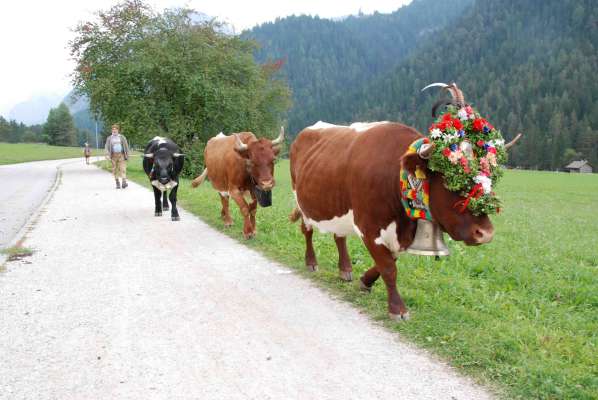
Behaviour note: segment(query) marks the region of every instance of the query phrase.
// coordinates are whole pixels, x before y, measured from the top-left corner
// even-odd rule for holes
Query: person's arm
[[[106,140],[105,147],[105,154],[106,158],[110,158],[110,148],[109,150],[110,144],[110,136],[108,136]]]
[[[128,158],[129,153],[129,149],[128,142],[125,136],[123,135],[121,135],[123,140],[123,147],[124,157],[126,161]]]

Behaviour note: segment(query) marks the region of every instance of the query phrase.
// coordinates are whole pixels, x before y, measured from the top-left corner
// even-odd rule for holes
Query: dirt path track
[[[334,299],[287,269],[214,230],[183,210],[180,222],[171,222],[169,217],[153,218],[153,197],[148,190],[132,183],[126,190],[115,190],[109,173],[77,163],[63,166],[62,181],[25,244],[37,250],[33,257],[6,264],[6,272],[0,272],[0,399],[28,399],[93,400],[106,399],[434,399],[489,399],[487,392],[368,320],[355,309]]]

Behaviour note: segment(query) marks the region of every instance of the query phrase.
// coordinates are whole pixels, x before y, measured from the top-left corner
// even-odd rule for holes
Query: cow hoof
[[[231,222],[226,222],[224,223],[224,227],[227,228],[231,227],[233,224],[232,220]]]
[[[339,273],[340,278],[344,281],[349,282],[353,281],[352,280],[352,272],[350,271],[344,271],[340,270]]]
[[[370,293],[372,291],[372,287],[371,286],[367,286],[362,280],[362,279],[359,280],[360,286],[360,290],[364,292]]]
[[[163,211],[169,211],[169,206],[163,206]]]
[[[409,312],[405,312],[404,314],[397,314],[389,313],[389,318],[394,321],[399,322],[406,321],[410,319],[410,317]]]
[[[245,241],[246,240],[248,240],[253,238],[254,237],[253,233],[248,233],[250,234],[244,234]]]
[[[180,216],[175,216],[171,217],[171,220],[174,221],[180,221]]]
[[[155,217],[159,217],[162,216],[162,212],[155,212]]]
[[[318,270],[318,265],[316,264],[312,265],[308,265],[306,266],[308,271],[311,272],[317,272]]]

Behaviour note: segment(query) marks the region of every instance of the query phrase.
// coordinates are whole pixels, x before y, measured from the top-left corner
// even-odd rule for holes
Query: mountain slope
[[[338,21],[305,16],[293,16],[262,25],[243,33],[243,37],[254,39],[262,46],[256,53],[256,58],[260,61],[283,59],[285,63],[282,72],[286,76],[293,91],[294,106],[289,114],[289,131],[294,133],[319,119],[329,119],[335,109],[330,100],[335,94],[354,88],[394,67],[412,51],[419,43],[450,22],[471,4],[473,0],[416,0],[390,14],[377,13],[367,16],[354,16]]]
[[[339,121],[389,119],[400,120],[424,130],[431,123],[430,106],[439,95],[421,94],[420,89],[430,82],[458,82],[469,101],[473,104],[510,138],[519,130],[525,134],[521,144],[516,147],[511,162],[515,165],[547,169],[561,168],[571,157],[586,158],[598,166],[598,81],[594,78],[598,67],[598,9],[592,1],[552,0],[540,2],[533,1],[479,0],[455,24],[438,33],[396,68],[379,78],[364,84],[349,95],[334,98],[335,111],[332,120]]]

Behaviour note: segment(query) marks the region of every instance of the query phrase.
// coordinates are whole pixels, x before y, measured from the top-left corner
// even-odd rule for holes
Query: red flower
[[[423,139],[423,143],[425,144],[429,144],[430,143],[430,139],[428,137],[424,137]]]
[[[454,126],[457,130],[461,130],[463,129],[463,125],[461,121],[458,119],[453,119],[452,122],[453,128]]]
[[[447,113],[444,114],[442,118],[442,121],[450,122],[453,119],[451,114],[447,112]]]
[[[443,155],[447,157],[449,157],[451,153],[451,152],[450,148],[446,147],[442,152]]]
[[[489,154],[490,153],[496,154],[497,152],[495,147],[489,147],[488,150]]]
[[[478,147],[484,147],[485,142],[482,140],[480,140],[476,143]]]
[[[438,123],[437,122],[436,127],[442,131],[445,131],[447,127],[447,125],[445,121],[443,121]]]
[[[481,118],[476,118],[473,122],[473,126],[474,130],[478,131],[482,131],[484,126],[486,123],[485,119]]]

